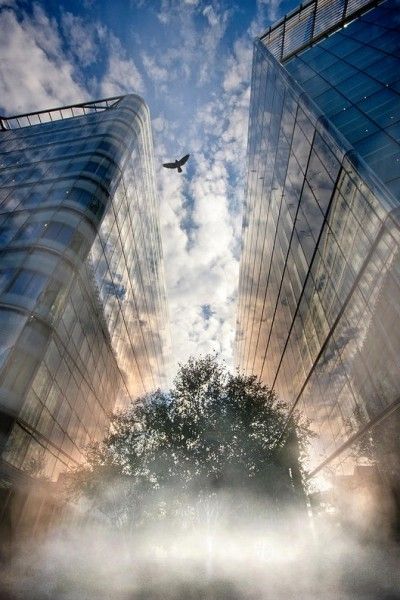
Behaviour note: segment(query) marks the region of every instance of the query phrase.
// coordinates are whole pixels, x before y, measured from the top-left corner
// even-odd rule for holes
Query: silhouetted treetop
[[[92,447],[88,453],[88,464],[76,474],[79,491],[94,499],[103,497],[104,486],[124,483],[123,487],[140,512],[140,503],[158,505],[165,502],[175,509],[189,498],[202,497],[222,491],[228,493],[241,491],[283,502],[301,494],[301,471],[299,456],[308,438],[308,429],[291,420],[287,425],[287,411],[274,392],[253,376],[230,372],[211,355],[191,359],[180,367],[169,392],[156,391],[136,401],[125,410],[116,412],[112,418],[110,431],[103,442]]]

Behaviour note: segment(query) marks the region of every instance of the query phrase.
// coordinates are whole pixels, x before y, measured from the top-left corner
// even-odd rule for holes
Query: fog
[[[2,598],[42,600],[170,600],[175,599],[250,600],[334,600],[367,599],[392,600],[400,597],[399,558],[398,547],[388,541],[373,542],[365,533],[361,536],[347,522],[346,529],[329,515],[310,519],[305,508],[287,508],[279,510],[263,501],[247,498],[237,503],[242,507],[237,515],[231,509],[237,499],[217,495],[199,510],[198,502],[190,508],[197,517],[185,525],[183,520],[171,522],[161,520],[136,531],[126,525],[117,528],[93,518],[77,524],[63,523],[44,536],[21,544],[9,565],[2,568]]]

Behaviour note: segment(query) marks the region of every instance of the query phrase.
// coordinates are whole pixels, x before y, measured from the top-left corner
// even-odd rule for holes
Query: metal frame
[[[105,111],[116,107],[120,101],[125,96],[121,95],[93,101],[74,104],[48,109],[10,116],[0,116],[0,131],[7,131],[49,122],[67,119],[93,113]]]
[[[278,60],[282,63],[311,45],[326,37],[385,0],[308,0],[293,11],[289,13],[276,23],[268,28],[258,39],[263,43],[274,56]],[[315,31],[316,24],[326,10],[332,13],[331,21],[320,31]],[[310,25],[305,28],[309,31],[301,32],[302,26],[307,25],[306,21],[310,19]],[[290,41],[289,36],[295,38]],[[324,18],[329,19],[329,15]]]

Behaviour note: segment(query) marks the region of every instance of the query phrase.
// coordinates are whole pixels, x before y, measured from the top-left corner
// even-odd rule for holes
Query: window
[[[90,191],[76,188],[74,188],[68,196],[68,200],[75,202],[86,208],[90,210],[97,216],[101,218],[104,212],[105,207],[100,199],[97,195]]]
[[[16,230],[12,227],[12,222],[1,227],[0,228],[0,245],[5,245],[12,239],[14,235]]]
[[[0,270],[0,293],[5,289],[13,277],[16,271],[16,269],[12,268],[8,267],[10,268],[5,268]]]
[[[22,227],[15,239],[15,241],[23,242],[24,241],[31,241],[35,239],[39,236],[42,231],[44,227],[44,223],[36,222],[31,222]]]
[[[80,258],[83,258],[86,252],[87,246],[87,241],[83,235],[78,231],[75,231],[72,238],[71,242],[69,246]]]
[[[369,96],[377,91],[381,88],[380,84],[370,77],[363,73],[357,71],[349,77],[340,82],[340,91],[352,102],[357,102]]]
[[[400,58],[389,56],[384,56],[368,67],[368,74],[384,84],[390,84],[395,82],[400,79]]]
[[[350,27],[346,31],[346,35],[352,39],[355,39],[359,41],[369,43],[376,38],[382,35],[386,31],[382,28],[375,24],[367,23],[361,20],[359,20],[352,23]]]
[[[291,74],[292,74],[295,79],[302,81],[306,81],[315,75],[315,71],[310,67],[302,60],[298,57],[294,57],[288,62],[284,65]]]
[[[353,77],[357,74],[357,70],[355,68],[343,61],[335,59],[337,60],[334,64],[330,64],[329,67],[320,72],[321,76],[328,81],[329,81],[332,86],[338,85],[340,87],[341,82],[349,77]]]
[[[49,308],[53,307],[54,304],[60,291],[61,287],[60,283],[54,279],[51,279],[47,286],[40,295],[39,300],[41,306]]]
[[[63,224],[59,222],[51,222],[46,229],[43,235],[43,238],[58,242],[63,245],[68,245],[72,237],[74,230],[71,226]]]
[[[388,136],[382,131],[377,131],[367,137],[354,144],[357,151],[364,157],[369,157],[375,154],[382,156],[382,152],[387,153],[392,147],[393,151],[398,150],[398,146],[395,143],[392,138]]]
[[[27,190],[22,188],[23,189],[13,189],[4,202],[1,211],[7,211],[11,212],[17,208],[21,206],[21,200],[24,204],[24,197],[27,193]]]
[[[321,94],[330,88],[329,83],[323,79],[320,75],[316,75],[305,82],[301,82],[305,90],[313,97]]]
[[[383,30],[382,35],[374,39],[371,45],[375,47],[383,50],[389,54],[394,55],[398,53],[399,49],[399,43],[398,30],[394,29],[388,30]],[[393,14],[392,19],[391,27],[397,27],[393,21]],[[398,10],[398,8],[395,9]]]
[[[354,107],[352,107],[347,110],[343,111],[332,117],[332,121],[347,138],[352,144],[370,135],[378,130],[378,127],[359,110]]]
[[[7,365],[5,372],[2,377],[2,385],[6,388],[11,390],[22,398],[26,388],[37,366],[37,359],[22,349],[18,348],[15,348]],[[12,407],[17,411],[19,407]]]
[[[396,93],[388,88],[385,88],[369,97],[361,103],[361,109],[365,112],[380,125],[384,127],[391,125],[398,121],[400,119],[399,110],[399,102],[400,96]]]
[[[369,65],[376,61],[378,56],[379,51],[376,50],[367,46],[363,46],[362,50],[358,50],[346,56],[346,61],[362,71],[367,71]],[[384,57],[384,53],[380,53],[382,57]]]
[[[78,203],[84,206],[88,205],[93,194],[87,190],[82,189],[75,187],[71,189],[66,197],[66,200]]]
[[[315,101],[324,113],[328,116],[333,115],[349,107],[350,103],[344,96],[337,91],[332,88],[320,95],[315,98]]]
[[[330,52],[335,55],[342,58],[353,52],[359,52],[363,50],[363,46],[358,42],[354,40],[347,38],[339,33],[338,33],[330,38],[328,38],[321,43],[321,46],[329,47]],[[332,47],[329,46],[331,41]]]
[[[302,59],[316,71],[320,71],[328,68],[336,62],[336,57],[331,54],[323,49],[322,47],[317,45],[308,50],[302,55]]]
[[[26,296],[32,299],[36,299],[43,288],[47,278],[43,275],[33,271],[27,270],[21,270],[7,290],[7,293],[10,293],[22,296]]]
[[[33,191],[27,195],[27,196],[23,202],[24,206],[35,206],[48,199],[47,194],[45,190],[40,190],[42,191]]]
[[[26,317],[13,311],[5,309],[0,309],[0,368],[5,360],[11,347],[14,345],[16,340],[26,321]]]

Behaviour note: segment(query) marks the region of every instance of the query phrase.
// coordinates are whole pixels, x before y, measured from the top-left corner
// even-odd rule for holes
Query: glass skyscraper
[[[110,410],[166,384],[169,336],[149,112],[141,97],[131,95],[95,102],[1,119],[0,144],[0,407],[1,493],[0,514],[11,518],[6,505],[19,503],[18,517],[28,497],[19,484],[31,478],[56,482],[60,473],[81,463],[86,445],[102,438],[108,426]]]
[[[320,490],[319,497],[349,511],[364,497],[363,512],[375,515],[375,524],[399,521],[400,493],[400,446],[398,430],[400,423],[400,303],[399,216],[400,170],[400,3],[396,0],[379,2],[331,0],[309,1],[282,19],[255,42],[253,65],[248,146],[248,177],[244,213],[236,344],[236,363],[247,372],[259,375],[288,404],[290,415],[296,410],[308,418],[315,433],[309,463],[311,489]]]

